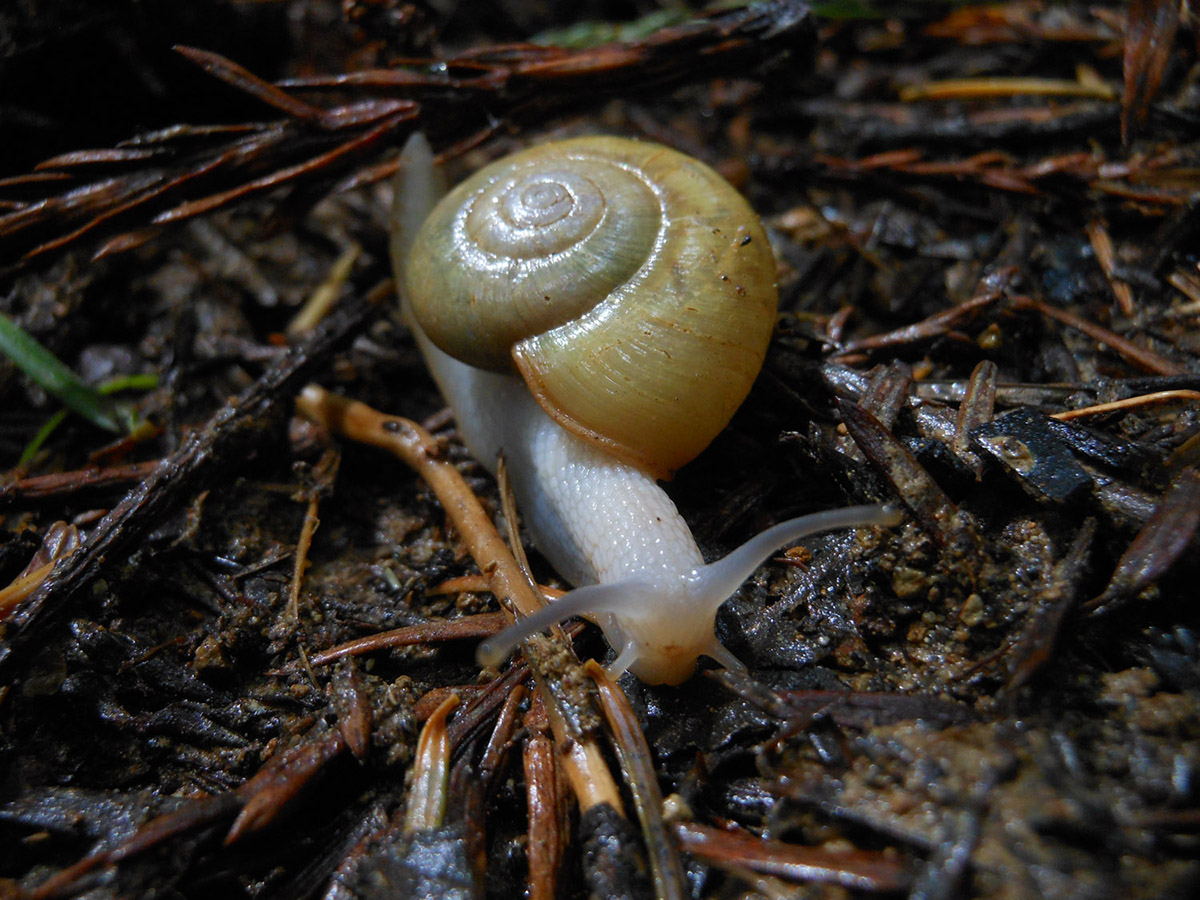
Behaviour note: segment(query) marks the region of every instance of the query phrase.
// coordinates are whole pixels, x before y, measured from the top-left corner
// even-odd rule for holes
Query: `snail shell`
[[[742,403],[761,367],[775,319],[777,297],[774,260],[760,222],[746,201],[710,167],[661,145],[611,137],[587,137],[534,147],[485,167],[448,194],[419,228],[405,271],[407,297],[418,322],[437,347],[470,365],[498,371],[517,370],[544,410],[562,426],[656,477],[667,477],[707,446]]]

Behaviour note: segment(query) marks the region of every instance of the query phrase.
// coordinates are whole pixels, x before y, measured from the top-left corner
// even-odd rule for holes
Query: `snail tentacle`
[[[593,584],[573,589],[553,602],[480,643],[476,652],[477,661],[483,666],[497,666],[509,656],[521,642],[534,635],[574,617],[590,617],[618,610],[620,606],[620,599],[624,586],[620,584]]]
[[[614,681],[620,678],[638,660],[638,647],[635,641],[629,640],[620,649],[613,661],[606,666],[607,675]]]
[[[628,668],[644,680],[677,683],[691,674],[697,655],[707,655],[728,668],[744,670],[744,665],[716,639],[714,631],[716,610],[748,579],[767,556],[807,536],[835,529],[896,525],[900,519],[899,509],[887,504],[872,504],[816,513],[784,521],[755,536],[719,560],[698,566],[686,573],[669,574],[657,579],[636,576],[576,589],[481,644],[477,656],[482,665],[498,665],[523,639],[574,616],[584,616],[599,624],[618,655],[609,670],[619,674]]]
[[[704,584],[703,592],[717,607],[738,588],[759,566],[770,555],[811,535],[830,530],[877,526],[892,526],[899,523],[901,515],[897,507],[887,504],[871,504],[819,512],[787,520],[769,528],[744,543],[721,559],[705,566],[697,576]]]

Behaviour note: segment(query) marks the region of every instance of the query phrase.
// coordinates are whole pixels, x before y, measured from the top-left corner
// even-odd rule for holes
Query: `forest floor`
[[[63,0],[0,13],[0,493],[0,898],[618,897],[1188,898],[1200,888],[1200,357],[1200,25],[1190,2],[827,5],[774,2],[707,15],[631,2],[427,4],[289,0],[94,5]],[[504,627],[476,530],[450,525],[445,509],[461,500],[501,519],[497,484],[463,449],[393,301],[387,239],[396,151],[417,130],[427,133],[452,182],[507,151],[597,131],[662,142],[708,162],[741,190],[762,217],[776,257],[781,313],[762,374],[729,427],[667,486],[709,560],[789,516],[865,502],[898,502],[900,526],[827,534],[766,562],[719,613],[718,634],[749,671],[702,670],[680,687],[650,686],[579,664],[609,653],[597,628],[579,627],[495,671],[475,662],[477,640]],[[432,453],[408,452],[435,484],[362,437],[386,418],[355,428],[297,414],[295,399],[308,383],[429,428]],[[531,548],[537,582],[561,584]]]

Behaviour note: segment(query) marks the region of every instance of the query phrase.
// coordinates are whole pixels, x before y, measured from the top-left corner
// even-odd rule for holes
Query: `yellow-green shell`
[[[707,165],[664,146],[613,137],[589,137],[538,146],[488,165],[446,195],[419,230],[406,269],[406,289],[414,316],[434,343],[458,359],[487,369],[518,369],[543,408],[564,427],[655,475],[665,478],[700,452],[727,423],[748,392],[760,368],[774,324],[777,303],[774,260],[758,217],[739,193]]]

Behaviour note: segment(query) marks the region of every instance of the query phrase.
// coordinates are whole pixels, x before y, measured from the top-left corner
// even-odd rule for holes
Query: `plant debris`
[[[0,79],[0,118],[18,139],[0,169],[0,315],[22,351],[0,373],[0,898],[114,897],[684,897],[1145,898],[1194,896],[1200,885],[1200,616],[1192,588],[1200,571],[1200,157],[1197,16],[1182,3],[822,4],[775,0],[704,14],[627,3],[436,5],[388,0],[207,0],[197,8],[229,23],[224,38],[162,3],[100,16],[64,3],[0,14],[12,37],[0,70],[37,74],[24,94]],[[662,141],[713,164],[763,215],[777,259],[782,313],[763,373],[730,427],[668,486],[710,559],[798,512],[885,500],[903,505],[902,525],[815,537],[767,562],[718,615],[720,637],[748,671],[705,669],[678,688],[607,679],[598,629],[570,622],[494,669],[476,663],[475,644],[542,604],[560,583],[538,554],[505,544],[522,534],[498,487],[463,450],[393,303],[386,234],[397,151],[412,131],[425,130],[452,180],[510,149],[557,135],[604,131]],[[49,88],[70,76],[92,112],[68,111]]]

